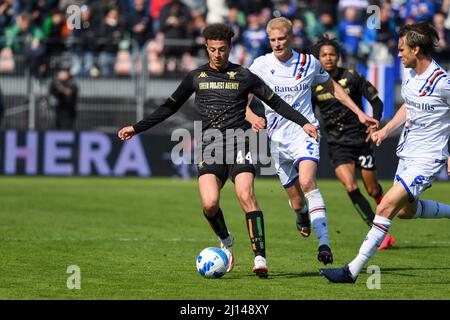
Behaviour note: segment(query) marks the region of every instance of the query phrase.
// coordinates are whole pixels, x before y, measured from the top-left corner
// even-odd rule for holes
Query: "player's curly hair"
[[[318,60],[321,47],[326,46],[333,46],[335,49],[338,56],[339,58],[341,51],[341,50],[340,46],[336,40],[337,39],[332,39],[327,36],[329,35],[323,34],[314,45],[313,48],[312,53]]]
[[[209,25],[205,27],[202,33],[205,39],[205,41],[212,40],[222,40],[226,41],[230,44],[231,44],[231,40],[234,36],[234,32],[232,28],[228,25],[223,23],[215,23]]]
[[[422,21],[417,23],[409,25],[405,25],[400,28],[399,33],[399,38],[406,36],[406,44],[411,48],[419,47],[425,56],[430,56],[436,46],[438,46],[439,40],[439,36],[437,32],[434,28],[428,21]]]

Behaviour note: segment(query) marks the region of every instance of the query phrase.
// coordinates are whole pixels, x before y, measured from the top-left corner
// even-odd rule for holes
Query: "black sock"
[[[214,231],[217,236],[221,239],[226,239],[229,235],[229,233],[225,223],[224,217],[222,212],[220,208],[219,208],[216,214],[212,217],[207,216],[205,212],[203,212],[211,227]]]
[[[246,213],[247,225],[250,239],[255,256],[260,255],[265,257],[265,240],[264,225],[263,214],[260,210]]]
[[[352,201],[356,209],[361,216],[364,221],[371,227],[375,215],[369,203],[363,195],[361,194],[359,188],[351,192],[347,192]]]

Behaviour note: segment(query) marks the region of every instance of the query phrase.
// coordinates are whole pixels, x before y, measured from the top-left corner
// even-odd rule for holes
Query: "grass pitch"
[[[450,299],[450,269],[448,254],[450,246],[450,221],[446,219],[434,220],[394,220],[391,232],[398,240],[393,250],[378,252],[369,264],[381,267],[381,289],[369,290],[366,285],[369,275],[363,271],[355,285],[338,285],[329,283],[317,273],[322,266],[317,260],[317,240],[313,234],[307,239],[301,237],[295,227],[295,215],[289,208],[286,195],[277,180],[257,179],[256,194],[265,216],[267,254],[270,271],[269,279],[260,279],[251,273],[253,258],[243,213],[234,194],[232,183],[228,182],[223,191],[221,205],[228,227],[235,237],[236,265],[234,271],[215,281],[201,278],[195,268],[195,257],[204,247],[220,245],[201,212],[196,180],[188,181],[161,179],[32,178],[0,177],[0,299],[276,299]],[[335,259],[333,266],[341,266],[355,257],[368,229],[355,210],[339,181],[320,180],[318,184],[327,205],[330,239]],[[421,198],[449,203],[450,183],[435,183]],[[81,289],[68,290],[67,281],[71,274],[66,272],[70,265],[79,266],[81,274]],[[391,182],[385,181],[382,186],[387,190]]]

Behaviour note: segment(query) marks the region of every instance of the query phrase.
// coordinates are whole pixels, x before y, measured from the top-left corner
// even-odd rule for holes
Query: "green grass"
[[[201,278],[195,269],[195,258],[202,249],[209,246],[219,246],[218,241],[202,214],[196,181],[179,181],[164,179],[30,178],[0,177],[0,299],[297,299],[450,299],[450,267],[448,263],[448,253],[450,246],[450,220],[395,220],[391,229],[398,242],[393,250],[378,252],[369,263],[381,267],[381,290],[369,290],[365,284],[369,276],[364,270],[355,285],[337,285],[329,283],[317,273],[322,266],[316,259],[317,241],[313,234],[309,239],[301,238],[295,228],[294,215],[289,209],[286,196],[277,180],[257,179],[256,194],[265,215],[266,241],[270,275],[268,280],[259,279],[250,272],[253,260],[243,213],[235,197],[232,183],[227,183],[222,194],[221,205],[229,228],[235,236],[236,268],[219,280],[210,280]],[[319,181],[319,186],[327,204],[330,238],[335,257],[334,266],[341,266],[355,256],[368,230],[351,204],[342,186],[336,181]],[[450,191],[450,183],[437,183],[423,194],[423,198],[447,202]],[[69,290],[66,285],[69,265],[78,265],[81,270],[81,290]],[[382,186],[387,190],[391,182],[385,181]]]

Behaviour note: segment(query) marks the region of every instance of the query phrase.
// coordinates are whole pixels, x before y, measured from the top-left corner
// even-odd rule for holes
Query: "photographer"
[[[69,70],[65,69],[61,69],[58,73],[56,78],[51,82],[49,93],[49,105],[55,110],[56,122],[56,129],[65,130],[71,130],[73,129],[76,116],[76,108],[78,93],[78,87],[71,77]]]

